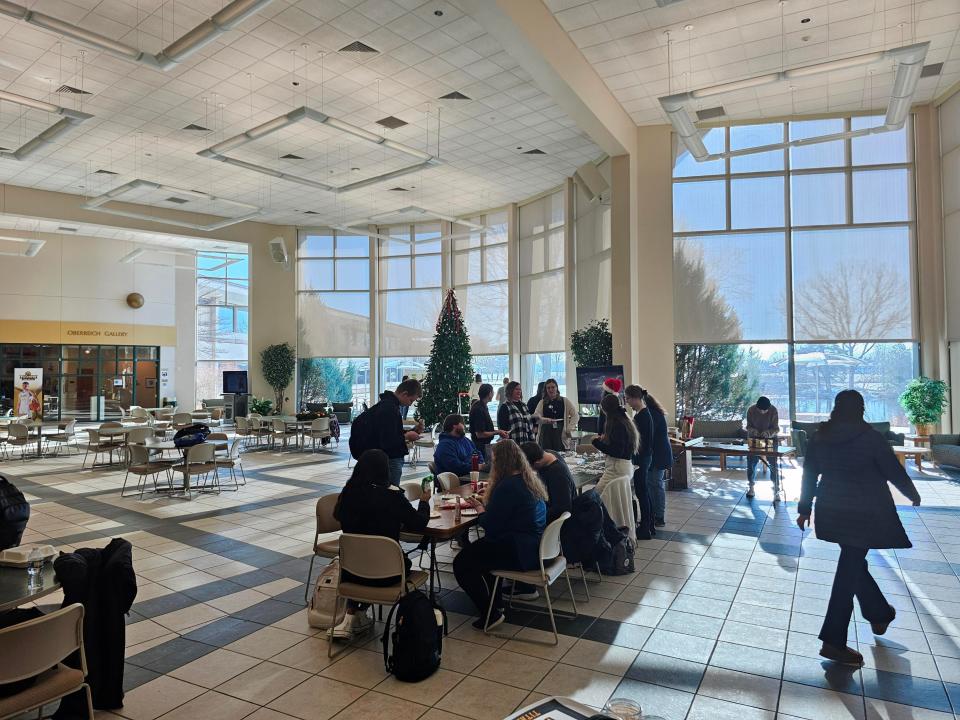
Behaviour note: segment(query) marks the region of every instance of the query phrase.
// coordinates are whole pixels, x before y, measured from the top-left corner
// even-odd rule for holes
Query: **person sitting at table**
[[[492,467],[489,483],[482,498],[486,511],[480,514],[478,522],[485,532],[484,537],[463,548],[453,560],[454,574],[459,585],[470,598],[477,609],[478,619],[472,624],[475,628],[484,629],[494,581],[491,570],[531,570],[539,567],[539,543],[545,527],[547,490],[539,477],[530,466],[519,446],[510,439],[496,443],[492,450]],[[502,589],[498,583],[487,631],[499,625],[505,620],[501,593]]]
[[[388,454],[372,448],[361,455],[339,497],[333,515],[340,523],[343,532],[388,537],[398,542],[401,530],[415,533],[425,529],[429,521],[431,492],[429,487],[421,492],[417,508],[413,508],[403,492],[391,484]],[[374,620],[366,614],[367,605],[348,600],[345,618],[332,632],[335,639],[348,639],[371,628]],[[374,580],[361,578],[341,569],[341,581],[374,586],[388,586],[400,581],[398,577]],[[407,573],[411,568],[411,560],[404,554]]]
[[[478,456],[481,471],[486,471],[485,461],[470,438],[466,437],[466,429],[463,416],[456,414],[450,414],[443,420],[443,431],[439,436],[433,459],[437,473],[450,472],[458,476],[468,476],[472,469],[472,462],[474,455]]]
[[[606,419],[605,426],[605,434],[593,439],[592,444],[605,455],[605,470],[595,486],[611,517],[620,529],[625,527],[631,539],[636,539],[636,521],[633,505],[633,496],[631,484],[633,469],[632,461],[639,447],[639,434],[636,427],[621,405],[619,395],[606,394],[601,401],[601,410]]]
[[[528,442],[521,445],[521,449],[530,465],[535,470],[547,489],[546,523],[548,524],[559,517],[563,512],[572,511],[573,500],[576,494],[576,487],[569,468],[563,458],[550,452],[545,452],[541,445],[535,442]]]
[[[746,419],[748,441],[763,440],[771,440],[775,443],[779,430],[779,423],[778,412],[767,396],[761,396],[754,405],[747,410]],[[745,497],[752,499],[755,495],[755,480],[757,464],[760,460],[760,456],[755,454],[747,454],[747,471],[748,489]],[[770,458],[768,462],[774,493],[773,501],[777,504],[780,500],[780,488],[777,458]]]
[[[534,416],[540,420],[537,441],[544,450],[563,451],[569,449],[572,444],[571,432],[577,429],[579,421],[579,413],[576,406],[568,399],[560,395],[557,381],[552,378],[546,381],[544,385],[544,395],[533,411]]]
[[[509,438],[518,444],[535,440],[533,419],[522,397],[522,389],[519,382],[512,381],[507,384],[505,394],[506,400],[499,406],[497,416],[497,426],[508,433]]]
[[[494,392],[492,385],[483,383],[478,390],[478,399],[471,404],[469,415],[469,423],[471,434],[471,438],[484,463],[490,464],[490,447],[494,437],[507,438],[509,433],[495,428],[489,411],[488,404],[492,400]]]

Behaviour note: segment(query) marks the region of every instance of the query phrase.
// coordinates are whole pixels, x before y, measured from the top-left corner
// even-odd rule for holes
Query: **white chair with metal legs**
[[[73,447],[77,454],[79,454],[79,449],[76,444],[76,434],[75,430],[76,420],[73,419],[61,424],[58,433],[48,435],[44,437],[45,443],[48,449],[51,442],[59,444],[56,453],[59,456],[60,447]]]
[[[312,451],[316,451],[317,440],[330,439],[332,435],[330,428],[330,417],[321,417],[313,420],[309,428],[303,431],[303,438],[310,438],[312,442]]]
[[[374,605],[392,605],[408,592],[425,584],[428,579],[428,573],[418,570],[407,573],[402,549],[398,542],[388,537],[345,533],[340,536],[340,577],[338,587],[338,598]],[[370,580],[382,580],[399,577],[399,582],[389,586],[371,586],[343,580],[344,571],[354,576]],[[333,629],[328,630],[328,657],[333,658]]]
[[[234,420],[234,435],[246,441],[247,441],[251,434],[249,419],[242,417],[236,417]]]
[[[311,557],[305,592],[305,602],[312,590],[311,585],[312,573],[316,556],[331,559],[339,556],[339,535],[341,528],[339,521],[335,518],[333,513],[340,495],[338,492],[320,497],[316,504],[315,514],[316,518],[316,528],[313,549],[314,553]],[[327,538],[321,541],[321,535]]]
[[[287,449],[288,445],[288,441],[292,438],[296,443],[299,438],[299,431],[295,428],[290,428],[285,421],[279,418],[274,418],[272,424],[273,430],[271,436],[271,449],[275,446],[277,440],[282,440],[283,444],[283,449]]]
[[[215,462],[217,466],[228,470],[233,483],[233,489],[238,490],[240,485],[246,485],[245,475],[243,470],[240,456],[242,448],[243,438],[235,438],[230,444],[226,455],[219,455],[215,456]],[[236,469],[239,469],[241,481],[239,483],[236,474]]]
[[[39,617],[9,626],[0,630],[0,684],[8,684],[39,676],[25,690],[0,698],[0,720],[15,718],[54,702],[76,691],[83,690],[85,694],[88,720],[94,720],[91,690],[85,679],[87,668],[83,636],[84,607],[78,602]],[[61,663],[75,652],[79,654],[79,669],[68,667]]]
[[[20,452],[21,460],[24,460],[26,456],[26,449],[32,442],[27,424],[16,422],[18,423],[11,423],[8,427],[7,443],[11,448],[16,447],[20,447]]]
[[[549,524],[545,529],[539,545],[539,569],[530,571],[508,570],[492,570],[491,573],[495,579],[485,620],[484,627],[488,627],[499,585],[503,579],[509,579],[516,583],[523,583],[543,588],[554,637],[553,645],[557,645],[559,641],[549,587],[562,576],[565,578],[573,607],[573,618],[578,614],[575,598],[567,571],[567,562],[562,553],[560,534],[563,523],[572,515],[565,511],[561,516]],[[524,606],[526,610],[531,606]]]
[[[173,465],[173,461],[151,458],[149,449],[144,445],[135,444],[127,446],[130,460],[121,490],[121,497],[127,497],[126,490],[129,477],[133,475],[138,478],[137,486],[132,495],[139,491],[139,496],[142,500],[146,487],[146,478],[153,478],[154,493],[158,491],[157,479],[161,473],[167,473],[167,487],[170,487],[169,471]]]
[[[85,463],[88,457],[92,452],[93,456],[91,468],[104,467],[113,463],[113,454],[118,448],[117,444],[101,437],[99,430],[90,428],[86,431],[88,436],[88,441],[85,447],[85,451],[84,458],[82,462],[82,468],[86,467]],[[102,454],[106,454],[109,453],[110,463],[97,465],[97,457]]]
[[[171,466],[171,472],[184,475],[183,485],[185,494],[192,500],[193,491],[204,492],[220,491],[218,467],[215,461],[215,449],[213,444],[202,443],[187,448],[181,464]],[[191,478],[203,478],[202,482],[198,485],[191,484]],[[212,472],[214,476],[212,485],[207,485],[206,480]]]

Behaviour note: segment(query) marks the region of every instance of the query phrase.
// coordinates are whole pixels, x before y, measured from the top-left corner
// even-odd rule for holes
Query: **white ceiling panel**
[[[5,16],[0,16],[0,88],[94,114],[79,130],[21,162],[0,160],[0,182],[95,197],[135,178],[199,191],[264,208],[263,221],[287,224],[328,224],[414,204],[459,216],[519,200],[556,186],[578,166],[602,153],[477,23],[452,2],[409,0],[274,0],[270,4],[166,73],[102,52]],[[411,147],[438,153],[444,164],[352,192],[334,195],[197,156],[196,152],[304,104]],[[221,8],[220,0],[138,2],[134,0],[42,0],[29,6],[153,54]],[[307,134],[278,149],[308,158],[294,162],[338,180],[390,171],[394,157]],[[6,146],[34,128],[50,125],[45,113],[0,105],[0,146]],[[341,53],[338,49],[359,39],[379,53]],[[396,130],[383,129],[376,121],[392,114],[409,124]],[[90,92],[83,96],[55,93],[64,83]],[[452,91],[465,93],[470,101],[439,100]],[[258,151],[277,161],[276,147],[266,142]],[[547,155],[523,155],[536,146]],[[183,130],[191,122],[208,130]],[[93,174],[98,169],[111,170],[115,175]]]
[[[659,96],[714,84],[734,81],[764,73],[924,41],[932,43],[925,63],[945,63],[941,75],[922,80],[915,101],[928,102],[956,83],[960,52],[960,0],[790,0],[782,6],[777,0],[681,0],[660,9],[653,0],[545,0],[549,9],[637,124],[655,124],[667,122],[657,100]],[[728,119],[754,119],[798,112],[811,113],[866,110],[885,107],[894,74],[863,69],[851,75],[835,73],[817,78],[822,89],[813,94],[798,90],[792,101],[788,88],[780,88],[776,103],[757,91],[723,99]],[[667,31],[671,40],[670,67],[667,63]],[[716,98],[702,101],[702,108],[716,104]]]

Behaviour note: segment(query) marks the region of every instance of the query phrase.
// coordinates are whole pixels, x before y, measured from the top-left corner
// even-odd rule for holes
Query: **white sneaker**
[[[370,628],[373,624],[373,620],[364,612],[360,613],[346,614],[342,622],[334,628],[332,634],[334,639],[341,639],[350,640],[356,635],[361,634]]]
[[[515,600],[528,601],[534,601],[540,598],[539,593],[536,589],[534,589],[528,592],[514,593],[510,596]]]

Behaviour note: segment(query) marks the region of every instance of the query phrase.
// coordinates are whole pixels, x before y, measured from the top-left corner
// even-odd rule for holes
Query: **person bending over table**
[[[531,467],[517,444],[511,440],[503,440],[492,448],[492,468],[489,482],[483,497],[485,512],[479,515],[478,523],[485,531],[485,536],[462,549],[454,559],[453,568],[457,582],[477,608],[478,618],[472,626],[483,629],[494,583],[490,570],[530,570],[539,567],[539,543],[545,527],[547,491],[542,481]],[[488,630],[500,625],[505,619],[501,594],[503,589],[498,586],[497,595],[494,599]]]
[[[490,414],[488,406],[493,397],[494,391],[491,384],[482,384],[478,391],[478,399],[471,404],[469,419],[471,438],[481,457],[485,463],[490,464],[490,446],[494,437],[507,438],[509,434],[505,431],[496,429]]]
[[[746,415],[747,435],[749,440],[763,439],[776,441],[779,430],[778,412],[767,396],[760,396],[755,404],[749,408]],[[755,494],[754,488],[757,465],[760,459],[759,455],[747,454],[747,475],[748,483],[747,498],[753,498]],[[779,466],[776,458],[770,458],[768,463],[774,491],[774,503],[779,503],[780,497]]]
[[[334,517],[340,522],[343,532],[382,536],[398,541],[401,530],[415,533],[424,530],[429,522],[431,492],[429,488],[421,492],[418,505],[415,510],[400,489],[390,483],[389,457],[382,450],[370,449],[361,455],[335,506]],[[369,629],[374,621],[366,612],[368,605],[348,600],[344,619],[333,631],[334,639],[348,639]],[[341,581],[379,587],[390,586],[400,581],[399,577],[374,580],[361,578],[341,569]],[[404,554],[407,573],[411,568],[411,560]]]
[[[458,414],[450,414],[443,420],[443,432],[439,435],[438,443],[434,451],[434,464],[438,473],[451,472],[458,476],[466,476],[472,471],[472,460],[475,454],[479,456],[480,470],[485,472],[487,469],[485,461],[472,441],[466,435],[466,430],[463,417]]]
[[[505,392],[506,400],[498,407],[497,422],[498,428],[507,432],[510,439],[518,444],[535,440],[534,427],[534,421],[522,396],[522,389],[519,382],[512,381],[507,384]]]

